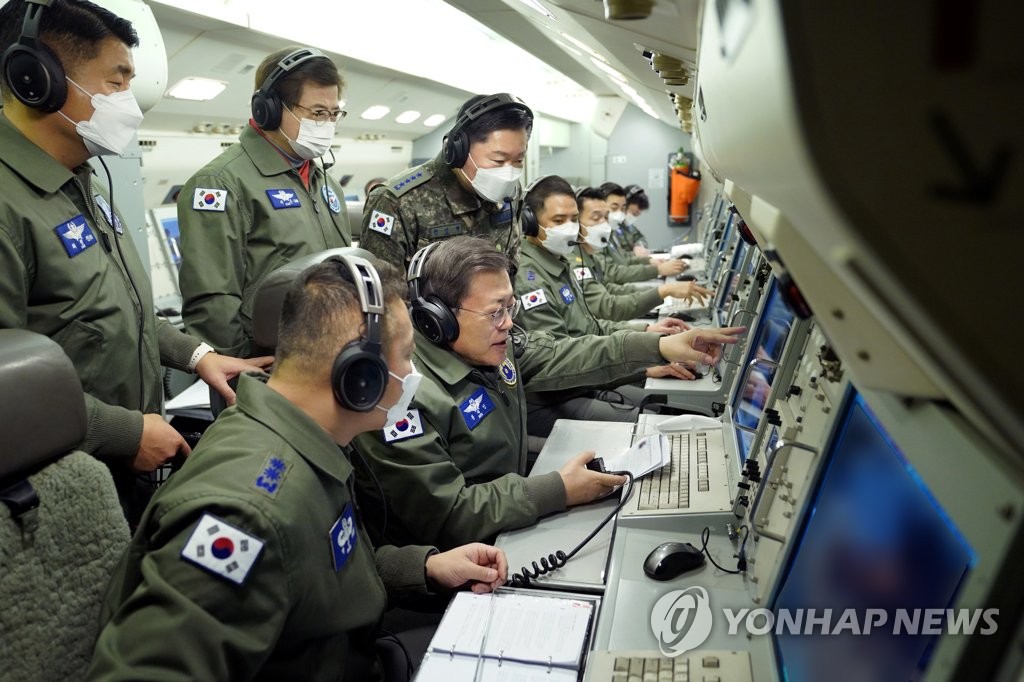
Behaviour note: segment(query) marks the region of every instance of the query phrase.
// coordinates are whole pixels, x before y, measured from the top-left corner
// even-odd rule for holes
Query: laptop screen
[[[740,380],[746,374],[744,385],[737,387],[732,398],[731,409],[732,419],[737,432],[738,455],[741,467],[747,457],[776,373],[776,368],[771,364],[780,362],[785,345],[794,322],[794,317],[779,291],[776,280],[772,278],[766,294],[766,299],[755,329],[750,334],[751,341],[740,372]],[[748,370],[745,369],[756,357],[766,361]]]
[[[923,610],[949,608],[974,561],[974,553],[859,395],[852,395],[839,417],[831,446],[825,454],[823,469],[785,572],[782,576],[774,607],[778,624],[779,613],[798,614],[800,609],[814,609],[819,617],[831,608],[832,628],[851,609],[860,627],[869,622],[868,609],[878,610],[870,620],[877,625],[868,632],[854,633],[850,626],[839,632],[819,625],[809,629],[775,628],[774,640],[780,679],[791,682],[904,681],[919,679],[938,640],[938,635],[908,634],[912,620],[895,635],[897,619],[918,614],[918,627],[923,629]]]

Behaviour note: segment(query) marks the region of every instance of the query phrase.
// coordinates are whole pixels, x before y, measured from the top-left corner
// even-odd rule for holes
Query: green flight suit
[[[630,320],[643,316],[663,301],[656,287],[637,288],[631,285],[605,282],[603,268],[596,260],[593,254],[578,250],[571,256],[573,274],[583,290],[587,306],[596,317],[611,320]]]
[[[480,235],[490,240],[498,250],[507,255],[514,268],[518,262],[521,230],[522,191],[518,190],[511,203],[499,205],[480,198],[475,192],[463,186],[454,172],[439,156],[434,159],[401,173],[370,193],[365,206],[359,246],[405,271],[413,255],[429,243],[460,235]]]
[[[607,246],[599,252],[594,254],[596,260],[603,267],[606,282],[627,283],[648,280],[659,277],[658,268],[650,263],[649,257],[638,257],[633,255],[631,247],[627,248],[619,245],[615,227]]]
[[[640,230],[634,225],[630,225],[624,222],[619,226],[620,234],[620,242],[625,250],[631,252],[636,245],[648,246],[647,240]]]
[[[136,454],[143,433],[143,413],[160,412],[162,398],[162,364],[184,371],[200,341],[184,334],[154,314],[150,281],[127,232],[120,216],[110,217],[108,193],[93,182],[93,171],[87,163],[72,172],[30,141],[0,112],[0,270],[0,328],[23,328],[43,334],[57,342],[74,363],[86,395],[87,433],[81,449],[103,459],[126,462]],[[127,466],[117,468],[134,479]]]
[[[267,351],[253,344],[251,321],[254,296],[263,277],[287,262],[314,252],[351,245],[352,241],[342,188],[316,164],[310,162],[308,190],[291,161],[250,125],[243,130],[238,141],[191,177],[179,193],[178,208],[182,258],[179,280],[183,299],[183,318],[188,330],[203,337],[220,352],[247,358]]]
[[[519,358],[510,345],[505,361],[497,368],[472,367],[450,350],[435,345],[416,332],[415,364],[424,377],[405,421],[379,432],[361,434],[354,442],[355,449],[366,459],[388,502],[385,542],[434,544],[443,549],[490,538],[502,531],[527,526],[546,514],[566,509],[565,490],[558,471],[525,479],[527,461],[525,388],[544,390],[605,383],[633,375],[639,370],[664,361],[658,349],[658,335],[619,332],[610,336],[558,339],[544,332],[531,332],[517,344]],[[376,483],[357,469],[359,491],[373,535],[380,534],[385,512]]]
[[[373,646],[388,598],[427,593],[424,564],[433,547],[372,547],[353,499],[350,478],[352,469],[345,452],[305,413],[253,375],[241,376],[236,406],[219,415],[188,462],[155,494],[129,549],[113,575],[101,615],[102,629],[87,680],[373,680],[381,677]]]

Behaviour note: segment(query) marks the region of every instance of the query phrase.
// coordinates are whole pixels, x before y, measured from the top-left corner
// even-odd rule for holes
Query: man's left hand
[[[676,334],[690,329],[689,325],[683,321],[672,317],[667,317],[655,323],[651,324],[645,330],[649,332],[667,334]]]
[[[264,356],[247,359],[242,359],[210,352],[199,360],[196,366],[196,372],[205,383],[222,395],[229,405],[233,405],[235,401],[235,393],[228,384],[229,380],[244,372],[251,371],[263,371],[273,363],[273,356]]]
[[[474,593],[484,593],[492,591],[506,582],[508,569],[504,552],[498,548],[480,543],[470,543],[445,552],[431,555],[426,559],[426,574],[429,579],[443,587],[453,589],[469,584]]]

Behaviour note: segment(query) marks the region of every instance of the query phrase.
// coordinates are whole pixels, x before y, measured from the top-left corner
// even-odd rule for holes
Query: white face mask
[[[625,220],[625,212],[620,210],[618,211],[614,211],[609,213],[608,219],[609,223],[613,225],[617,225],[621,223]]]
[[[75,126],[78,133],[82,138],[89,153],[94,156],[123,154],[136,133],[143,119],[143,114],[131,90],[122,91],[107,95],[90,93],[69,78],[66,80],[90,97],[94,111],[87,121],[74,122],[62,112],[57,112]]]
[[[612,230],[610,225],[605,221],[596,225],[586,227],[587,234],[584,240],[586,243],[599,250],[606,247]]]
[[[564,256],[568,254],[576,244],[579,234],[579,226],[578,222],[569,222],[556,226],[544,228],[545,232],[545,238],[542,242],[543,246],[553,253],[559,256]]]
[[[517,187],[523,170],[514,166],[507,165],[496,168],[480,168],[470,155],[468,158],[476,168],[476,174],[471,183],[475,191],[483,198],[496,203],[503,203],[505,199],[515,196]]]
[[[397,402],[389,408],[383,408],[378,404],[375,409],[387,412],[387,421],[384,428],[391,427],[401,420],[405,419],[411,403],[422,379],[422,374],[417,372],[414,365],[410,362],[411,371],[404,377],[400,377],[389,371],[390,376],[400,381],[402,385],[402,392]]]
[[[638,216],[631,213],[626,213],[623,222],[628,226],[633,226],[637,222]]]
[[[293,150],[299,158],[309,160],[321,157],[328,152],[333,141],[336,128],[334,123],[328,122],[318,125],[315,120],[296,117],[291,111],[286,109],[290,115],[299,122],[299,130],[295,141],[285,136],[291,144]]]

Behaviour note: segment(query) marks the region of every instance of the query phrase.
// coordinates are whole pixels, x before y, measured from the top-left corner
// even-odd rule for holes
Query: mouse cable
[[[532,561],[532,569],[524,565],[518,573],[513,573],[506,584],[516,587],[528,587],[532,580],[563,566],[571,559],[612,519],[618,514],[630,496],[634,478],[633,473],[626,471],[612,471],[606,473],[625,476],[627,480],[622,490],[620,500],[614,509],[573,549],[567,555],[562,549],[539,559],[540,564],[536,561]]]
[[[708,550],[707,544],[710,538],[711,531],[709,527],[704,527],[701,533],[701,550],[712,564],[719,570],[725,573],[732,574],[738,574],[745,573],[747,567],[747,563],[745,551],[746,542],[749,535],[749,529],[745,524],[738,529],[745,531],[743,540],[741,544],[739,552],[735,555],[738,560],[737,566],[737,570],[730,570],[723,567],[717,563]]]

